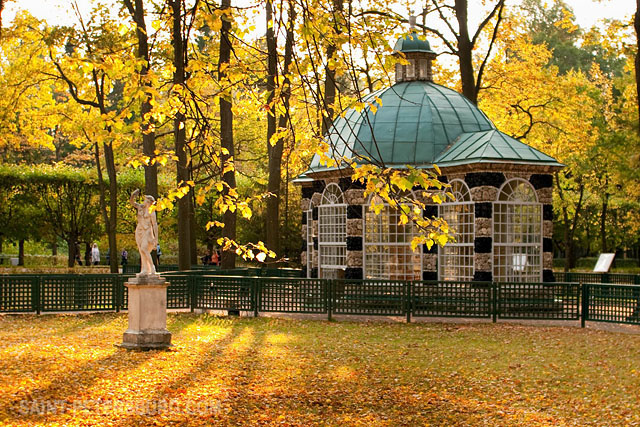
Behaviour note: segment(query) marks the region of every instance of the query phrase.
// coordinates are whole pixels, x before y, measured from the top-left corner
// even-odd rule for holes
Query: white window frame
[[[398,210],[391,211],[388,204],[384,204],[383,210],[377,215],[369,209],[371,201],[371,196],[364,211],[363,240],[363,278],[368,279],[405,280],[421,280],[423,268],[422,251],[422,245],[419,245],[415,252],[411,250],[411,241],[417,234],[416,226],[411,220],[405,225],[398,225],[400,214]],[[409,227],[409,232],[389,234],[390,229],[399,227]],[[395,263],[391,262],[392,257],[407,257],[409,261]],[[372,236],[372,219],[376,220],[378,228]],[[403,268],[395,272],[390,271],[392,266]],[[409,269],[418,265],[418,271]],[[404,236],[399,240],[405,240],[398,243],[398,236]],[[376,263],[370,258],[377,258]],[[383,235],[385,228],[387,232]]]
[[[418,60],[418,64],[419,78],[422,79],[427,79],[428,77],[428,59],[424,58],[422,58]]]
[[[492,230],[493,254],[493,280],[497,282],[542,282],[542,237],[543,213],[542,204],[538,202],[536,191],[528,181],[520,178],[514,178],[507,181],[502,185],[494,202],[492,212],[493,225]],[[522,194],[519,190],[526,188],[526,193]],[[513,220],[517,217],[521,218],[519,222]],[[522,199],[523,194],[528,200]]]
[[[408,59],[408,65],[405,66],[405,75],[407,79],[414,79],[418,77],[416,74],[416,63],[415,59]]]
[[[313,209],[311,206],[310,209],[306,211],[307,223],[307,233],[306,237],[307,245],[307,277],[311,279],[311,271],[313,267],[313,253],[314,249],[313,232]]]
[[[464,181],[457,179],[451,181],[451,192],[456,200],[447,199],[438,206],[439,217],[445,219],[456,240],[438,249],[438,280],[459,281],[473,281],[475,269],[474,256],[475,222],[475,205],[472,200],[470,190]]]
[[[323,192],[321,202],[318,208],[318,276],[321,278],[337,278],[339,274],[338,270],[346,270],[346,239],[347,205],[344,201],[344,196],[341,190],[337,184],[332,183],[327,186]]]

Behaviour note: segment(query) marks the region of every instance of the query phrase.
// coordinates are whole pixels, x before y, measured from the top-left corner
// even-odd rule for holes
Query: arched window
[[[512,281],[523,282],[538,282],[542,280],[542,205],[538,202],[536,193],[530,183],[522,179],[513,179],[506,182],[499,191],[497,200],[493,205],[493,227],[494,259],[493,276],[495,281],[506,282]]]
[[[381,213],[377,214],[366,208],[365,220],[364,259],[364,278],[399,280],[421,280],[422,265],[421,244],[414,253],[411,247],[411,242],[417,231],[415,224],[411,221],[406,224],[400,224],[400,212],[396,209],[392,209],[386,203]]]
[[[474,254],[475,220],[474,207],[467,184],[460,180],[452,180],[450,191],[456,200],[447,199],[443,204],[439,205],[439,216],[446,220],[455,238],[454,242],[447,243],[444,247],[439,249],[439,280],[472,281],[474,276]]]
[[[318,209],[318,218],[319,222],[318,235],[319,265],[319,277],[324,278],[339,278],[343,276],[344,269],[346,268],[346,212],[347,206],[344,202],[344,197],[338,185],[332,183],[328,185],[323,193],[321,203]]]

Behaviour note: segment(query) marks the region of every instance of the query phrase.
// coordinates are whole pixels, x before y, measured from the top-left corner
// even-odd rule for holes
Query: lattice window
[[[414,252],[411,248],[411,241],[417,233],[417,228],[411,221],[403,225],[399,224],[400,220],[400,213],[386,205],[379,215],[367,209],[365,214],[364,269],[364,277],[371,279],[410,280],[420,280],[422,275],[422,257],[421,245]]]
[[[311,208],[306,212],[307,222],[307,233],[306,237],[307,243],[307,277],[311,279],[311,271],[313,267],[314,236],[313,231],[313,212]]]
[[[472,281],[474,274],[474,254],[475,220],[474,207],[468,187],[462,180],[452,180],[451,185],[451,192],[455,198],[454,202],[449,199],[439,206],[439,216],[446,220],[455,238],[454,242],[447,243],[444,247],[439,249],[439,280]]]
[[[343,194],[338,185],[332,183],[328,185],[323,193],[321,203],[318,210],[319,220],[318,238],[319,246],[319,277],[324,278],[333,278],[340,277],[341,272],[334,270],[344,270],[346,266],[346,214],[347,206],[344,202]]]
[[[494,280],[499,281],[538,282],[542,280],[542,205],[538,203],[535,191],[529,183],[522,179],[513,179],[506,182],[499,192],[497,201],[493,204]]]

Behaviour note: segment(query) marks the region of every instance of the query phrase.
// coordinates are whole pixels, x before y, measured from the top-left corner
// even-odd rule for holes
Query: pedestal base
[[[167,330],[162,331],[140,331],[142,332],[126,331],[123,335],[123,343],[119,346],[127,349],[137,349],[141,350],[158,349],[165,349],[171,347],[171,333]]]
[[[128,328],[123,335],[123,342],[120,347],[133,350],[165,349],[171,347],[171,334],[166,328],[166,320],[167,288],[169,284],[165,279],[157,275],[141,275],[131,279],[124,285],[128,288]]]

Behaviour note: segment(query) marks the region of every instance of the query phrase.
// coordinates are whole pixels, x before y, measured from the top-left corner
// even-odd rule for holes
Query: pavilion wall
[[[507,181],[514,178],[520,178],[529,182],[536,191],[538,202],[542,204],[542,281],[552,283],[555,279],[552,272],[553,254],[552,244],[553,226],[552,193],[553,177],[547,168],[531,165],[509,164],[501,164],[497,167],[485,163],[445,169],[440,179],[444,182],[460,179],[466,183],[469,188],[474,205],[475,223],[474,250],[474,281],[493,281],[493,204],[496,200],[501,186]],[[347,238],[345,278],[360,279],[364,277],[363,262],[364,240],[364,217],[365,210],[364,189],[362,185],[334,172],[316,180],[302,184],[302,232],[303,242],[301,257],[304,272],[308,267],[307,261],[311,256],[311,269],[308,273],[308,277],[317,278],[319,269],[318,242],[318,208],[322,199],[322,193],[328,184],[337,183],[342,191],[347,208],[347,222],[346,226]],[[438,280],[438,245],[433,245],[430,249],[424,244],[422,258],[422,280]],[[438,205],[427,205],[423,213],[424,218],[438,217]],[[308,250],[307,235],[308,226],[312,228],[313,242],[311,254]]]
[[[349,279],[363,279],[364,225],[364,186],[357,182],[352,182],[350,178],[342,177],[338,171],[323,178],[317,179],[312,182],[302,184],[302,199],[301,204],[302,212],[302,228],[301,232],[303,240],[301,255],[301,262],[303,266],[303,272],[307,273],[306,277],[317,278],[319,274],[318,217],[318,208],[322,200],[322,193],[328,184],[337,183],[343,193],[344,200],[347,205],[346,242],[346,265],[344,276]],[[313,249],[311,254],[308,249],[307,233],[308,227],[312,227],[313,233]],[[311,257],[311,271],[307,271],[307,260]],[[310,209],[312,213],[311,218],[307,213]]]
[[[516,178],[524,179],[530,183],[536,192],[538,200],[542,205],[542,278],[543,282],[551,282],[555,281],[552,269],[553,265],[553,250],[552,246],[553,226],[553,210],[552,205],[553,187],[553,176],[544,168],[537,167],[533,165],[507,164],[501,164],[499,168],[495,167],[491,168],[484,165],[467,172],[456,170],[447,173],[445,180],[459,179],[465,182],[469,188],[474,205],[475,223],[474,252],[474,281],[493,281],[493,202],[497,201],[498,194],[501,187],[506,181]]]

